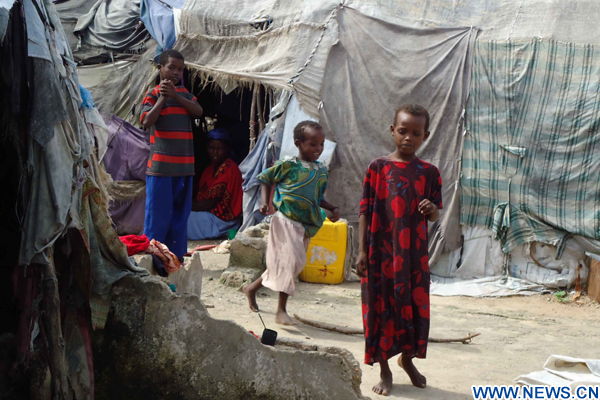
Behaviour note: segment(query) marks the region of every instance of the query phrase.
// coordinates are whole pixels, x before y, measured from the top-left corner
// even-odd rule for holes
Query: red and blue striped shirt
[[[192,118],[186,109],[174,99],[168,98],[151,132],[150,140],[151,150],[148,162],[147,175],[166,176],[185,176],[194,175],[194,149],[192,127]],[[161,95],[158,85],[146,93],[143,101],[140,120],[143,121],[144,116],[152,109]],[[179,95],[189,100],[197,102],[197,98],[184,87],[180,86],[176,88]]]

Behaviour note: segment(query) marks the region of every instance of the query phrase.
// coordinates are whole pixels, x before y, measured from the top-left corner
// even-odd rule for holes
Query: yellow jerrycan
[[[344,278],[344,267],[347,248],[347,243],[348,227],[345,221],[332,222],[326,218],[322,227],[318,232],[311,240],[307,252],[307,264],[299,276],[302,281],[312,283],[339,284],[343,282]]]

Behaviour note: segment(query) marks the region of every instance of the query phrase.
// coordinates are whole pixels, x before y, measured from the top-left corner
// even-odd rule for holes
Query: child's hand
[[[420,202],[418,209],[422,214],[426,216],[432,214],[436,212],[438,208],[429,200],[428,199],[424,199],[424,200]]]
[[[365,278],[367,277],[366,270],[368,261],[368,257],[366,253],[364,252],[360,252],[357,259],[356,264],[356,274],[360,277]]]
[[[163,80],[160,85],[159,90],[162,96],[167,97],[176,98],[177,94],[176,88],[173,82],[169,80]]]
[[[269,208],[268,204],[262,204],[259,209],[259,212],[263,215],[267,215]]]
[[[331,222],[335,222],[339,220],[340,218],[340,214],[339,207],[335,207],[332,211],[331,209],[331,215],[329,218]]]

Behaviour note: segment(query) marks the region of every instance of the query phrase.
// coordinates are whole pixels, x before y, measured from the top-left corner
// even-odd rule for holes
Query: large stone
[[[269,233],[269,225],[267,224],[260,224],[248,228],[239,234],[241,235],[250,237],[261,238],[267,238]]]
[[[240,268],[250,268],[260,270],[262,273],[266,268],[266,257],[267,241],[262,238],[251,237],[243,235],[239,235],[234,239],[230,241],[230,252],[229,267]]]
[[[256,269],[250,268],[243,268],[229,267],[223,271],[220,277],[220,282],[224,285],[236,288],[239,288],[256,280],[262,275],[262,271]]]
[[[238,288],[257,279],[263,273],[266,268],[266,258],[267,240],[262,237],[256,237],[248,236],[244,233],[239,235],[234,239],[230,241],[230,256],[228,268],[221,274],[220,281],[225,285]],[[258,229],[258,227],[252,227],[255,228],[252,232],[263,232],[264,230]]]
[[[103,335],[95,335],[94,358],[96,377],[96,399],[164,399],[222,399],[235,400],[342,399],[347,400],[364,399],[360,391],[360,370],[353,356],[343,349],[313,347],[297,350],[289,346],[280,349],[262,345],[255,337],[233,322],[217,320],[210,317],[197,296],[173,294],[166,285],[155,277],[127,276],[114,285],[111,308]]]

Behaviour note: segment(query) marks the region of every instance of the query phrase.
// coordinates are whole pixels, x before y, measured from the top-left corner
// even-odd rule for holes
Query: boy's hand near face
[[[169,80],[163,80],[160,84],[160,89],[159,87],[160,92],[163,97],[168,97],[173,98],[175,99],[178,94],[176,90],[176,88],[173,82]]]

